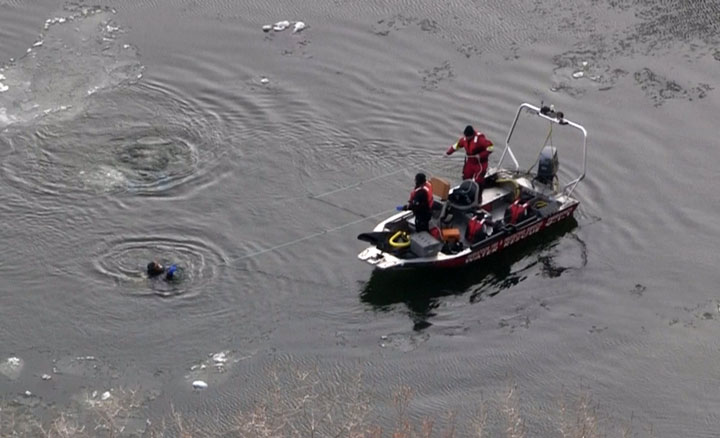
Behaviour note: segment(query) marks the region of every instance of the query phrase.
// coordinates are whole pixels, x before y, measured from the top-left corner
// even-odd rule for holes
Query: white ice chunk
[[[0,82],[0,93],[3,92],[7,91],[9,88],[10,87]]]
[[[227,362],[227,357],[225,352],[221,352],[219,353],[213,354],[212,358],[215,363],[218,364],[222,364],[226,362]]]
[[[195,380],[197,381],[193,381],[192,384],[193,388],[198,389],[206,389],[208,386],[209,385],[205,382],[201,380]]]
[[[265,84],[269,83],[269,79],[265,77],[261,78],[260,82],[263,84]]]
[[[24,366],[24,362],[21,358],[15,357],[10,357],[4,362],[0,364],[0,374],[4,375],[10,379],[14,380],[18,378]]]
[[[33,45],[33,47],[38,47],[42,45],[43,45],[43,41],[41,40],[36,42]]]
[[[289,27],[290,26],[290,22],[286,20],[282,21],[280,21],[274,24],[273,29],[276,31],[282,31]]]
[[[299,21],[294,24],[293,31],[294,33],[302,31],[306,26],[304,22],[300,21]]]
[[[101,400],[105,401],[109,399],[111,397],[111,393],[109,391],[105,391],[101,396]]]
[[[273,25],[264,25],[263,24],[262,29],[264,32],[268,32],[273,29]]]
[[[584,76],[584,72],[582,71],[577,71],[572,74],[573,78],[582,78]]]

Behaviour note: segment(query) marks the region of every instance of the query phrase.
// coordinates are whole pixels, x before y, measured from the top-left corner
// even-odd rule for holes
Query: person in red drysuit
[[[481,190],[482,190],[488,165],[488,159],[493,150],[493,143],[485,137],[483,133],[477,131],[469,124],[464,131],[464,135],[453,145],[447,150],[446,154],[451,155],[456,151],[462,148],[465,149],[466,155],[462,175],[464,180],[471,179],[477,182]]]
[[[431,216],[433,202],[432,185],[426,180],[426,175],[422,173],[418,173],[415,178],[415,187],[411,192],[408,204],[404,206],[404,210],[409,210],[413,211],[415,218],[416,231],[429,231],[429,223]]]

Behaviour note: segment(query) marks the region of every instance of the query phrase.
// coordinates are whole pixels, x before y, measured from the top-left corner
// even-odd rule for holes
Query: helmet
[[[475,132],[474,128],[470,125],[468,125],[464,130],[464,135],[465,137],[469,137],[475,134]]]

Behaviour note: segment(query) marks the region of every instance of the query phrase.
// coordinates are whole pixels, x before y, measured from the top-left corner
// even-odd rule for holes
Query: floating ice
[[[209,385],[205,382],[201,380],[196,380],[192,382],[192,384],[193,388],[198,389],[206,389],[208,386]]]
[[[268,32],[273,29],[273,25],[264,25],[263,24],[262,29],[264,32]]]
[[[572,74],[573,78],[582,78],[584,76],[584,72],[582,71],[577,71]]]
[[[37,47],[42,46],[44,42],[43,40],[40,40],[36,42],[33,45],[33,47]]]
[[[263,84],[265,84],[269,83],[269,79],[265,77],[261,78],[260,82]]]
[[[101,396],[101,400],[104,401],[108,400],[111,396],[111,393],[109,391],[105,391]]]
[[[0,83],[0,93],[3,92],[7,91],[9,88],[10,87],[6,85],[1,82]]]
[[[300,21],[296,22],[293,28],[293,33],[302,31],[306,26],[304,22]]]
[[[290,26],[290,22],[286,20],[282,21],[280,21],[274,24],[273,29],[276,31],[282,31],[289,27]]]
[[[218,352],[220,353],[213,354],[212,357],[213,360],[216,364],[221,365],[227,362],[227,357],[225,352]]]
[[[43,374],[41,377],[43,381],[51,380],[52,376],[48,374]]]
[[[4,362],[0,364],[0,374],[4,375],[10,379],[15,380],[20,374],[24,366],[24,361],[17,357],[10,357]]]

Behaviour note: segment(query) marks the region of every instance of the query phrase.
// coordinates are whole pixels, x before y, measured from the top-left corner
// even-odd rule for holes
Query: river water
[[[124,387],[141,387],[152,415],[173,409],[222,417],[254,400],[270,366],[315,368],[329,387],[349,373],[360,372],[381,408],[399,384],[415,389],[411,412],[417,418],[452,411],[467,415],[480,400],[498,401],[512,384],[527,425],[541,436],[556,436],[551,420],[559,401],[588,394],[610,428],[625,424],[663,436],[717,436],[720,419],[720,302],[716,253],[720,231],[715,183],[719,181],[717,135],[720,2],[707,0],[439,1],[330,0],[277,2],[165,0],[88,4],[0,0],[0,239],[0,361],[20,357],[22,367],[0,366],[0,388],[6,400],[30,390],[41,403],[64,403],[82,391]],[[437,159],[470,122],[501,147],[516,109],[521,102],[552,104],[589,130],[588,173],[575,192],[581,202],[574,225],[471,269],[419,275],[380,275],[355,258],[364,246],[356,238],[406,199],[417,170],[458,179],[461,161]],[[142,269],[151,259],[178,263],[186,272],[179,285],[146,279]],[[561,178],[570,178],[582,169],[575,142],[567,140],[570,150],[560,150]],[[527,137],[528,151],[537,151],[547,135],[545,126]],[[289,19],[290,29],[264,33],[261,26]],[[193,391],[191,381],[206,380],[208,390]],[[297,20],[307,24],[301,32],[291,30]]]

